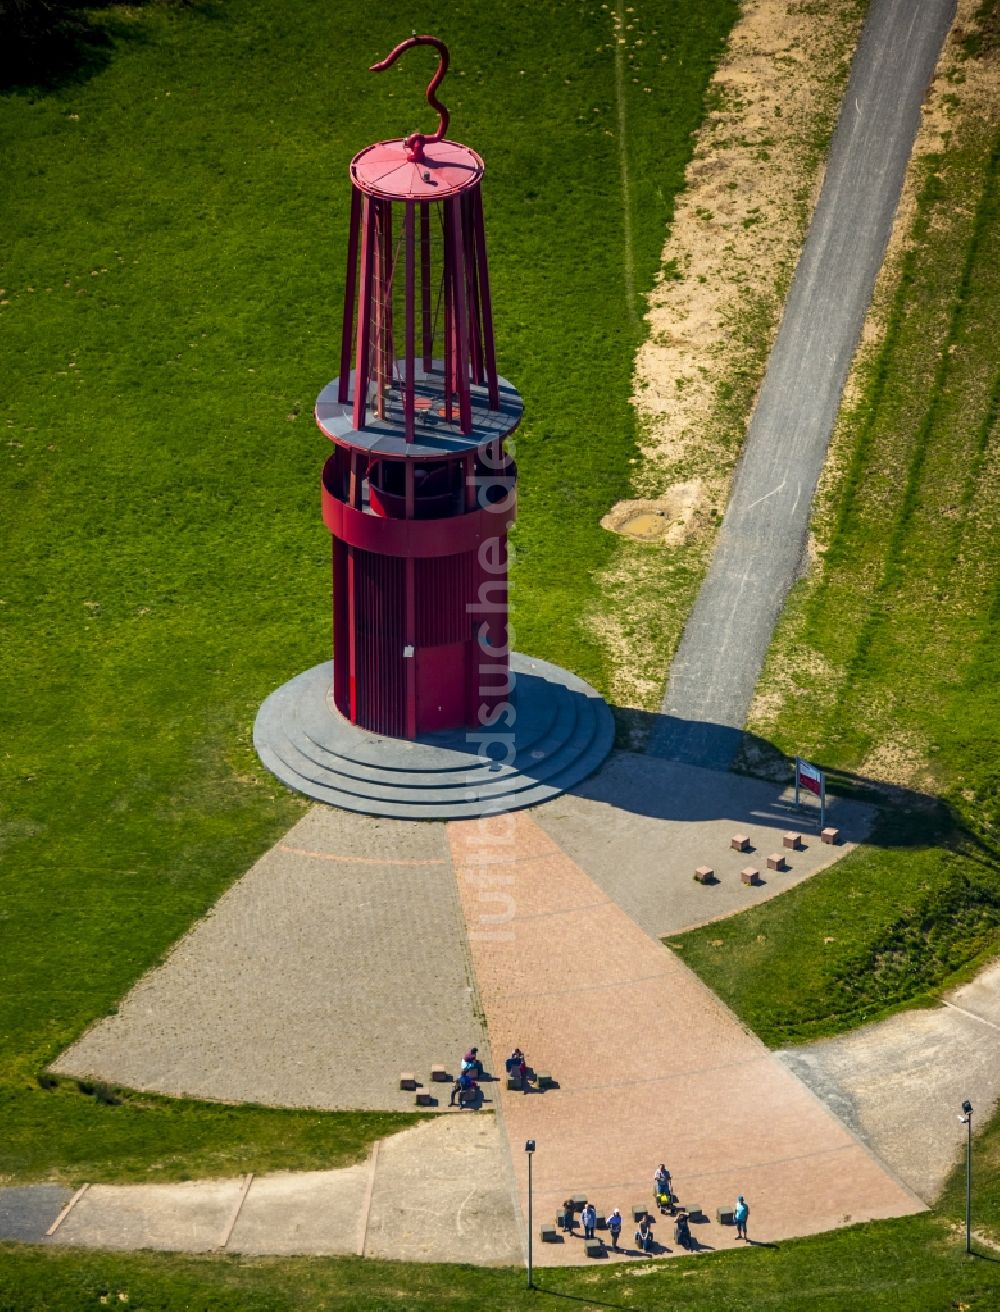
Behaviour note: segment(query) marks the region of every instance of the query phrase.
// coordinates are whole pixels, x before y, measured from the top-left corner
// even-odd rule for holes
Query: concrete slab
[[[292,1106],[401,1110],[413,1108],[413,1094],[399,1090],[399,1072],[406,1068],[428,1082],[432,1064],[453,1065],[470,1044],[477,1043],[488,1059],[443,825],[381,820],[317,806],[245,875],[174,949],[166,963],[143,978],[112,1017],[98,1023],[59,1058],[53,1069],[164,1093]]]
[[[857,1140],[676,958],[634,923],[548,836],[532,816],[520,814],[490,821],[451,824],[449,830],[491,1044],[497,1055],[521,1045],[532,1065],[551,1071],[559,1088],[529,1095],[500,1089],[499,1098],[523,1210],[526,1190],[525,1138],[535,1138],[535,1198],[538,1221],[551,1220],[568,1193],[585,1193],[604,1210],[651,1198],[653,1172],[661,1159],[671,1168],[681,1201],[697,1201],[709,1216],[742,1192],[749,1198],[756,1237],[776,1239],[831,1229],[845,1222],[918,1212],[921,1203],[892,1177]],[[535,1249],[541,1264],[585,1261],[581,1241]],[[485,881],[506,898],[504,919],[484,925],[479,899]],[[705,1246],[735,1246],[733,1230],[708,1221],[695,1228]]]
[[[370,1163],[366,1162],[351,1167],[323,1172],[276,1173],[253,1180],[226,1248],[230,1251],[251,1254],[282,1254],[354,1255],[358,1250],[359,1229],[371,1173]]]
[[[60,1185],[32,1185],[0,1188],[0,1240],[10,1240],[28,1243],[38,1243],[43,1241],[47,1231],[73,1196],[74,1190]]]
[[[906,1012],[844,1036],[775,1054],[839,1116],[923,1199],[932,1202],[964,1150],[966,1129],[958,1120],[962,1102],[970,1099],[975,1109],[974,1124],[983,1125],[1000,1099],[1000,1026],[972,1011],[987,1017],[1000,1012],[1000,966],[998,962],[975,981],[950,995],[951,1006]]]
[[[503,1137],[493,1113],[468,1112],[459,1117],[441,1117],[380,1142],[364,1255],[406,1261],[469,1262],[479,1265],[510,1265],[524,1260],[514,1200],[513,1178]]]
[[[82,1197],[56,1232],[52,1242],[60,1244],[122,1250],[153,1249],[168,1251],[206,1252],[215,1249],[220,1243],[242,1191],[242,1178],[226,1180],[127,1186],[93,1185]]]
[[[570,792],[531,812],[538,825],[645,931],[659,938],[768,900],[840,859],[868,834],[874,814],[872,807],[842,799],[829,799],[828,818],[840,828],[843,842],[834,847],[819,842],[819,807],[810,795],[801,808],[794,807],[794,790],[770,782],[631,753],[615,753],[600,772]],[[803,835],[803,850],[785,851],[789,869],[780,873],[764,869],[768,853],[783,851],[783,834],[792,828]],[[719,883],[701,886],[692,879],[696,866],[713,866]],[[749,864],[761,869],[761,883],[749,886],[741,883],[740,870]],[[731,849],[732,835],[738,832],[748,835],[753,856]]]

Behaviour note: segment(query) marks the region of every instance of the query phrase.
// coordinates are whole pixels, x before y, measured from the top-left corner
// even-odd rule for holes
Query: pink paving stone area
[[[452,855],[492,1052],[500,1059],[519,1044],[533,1068],[551,1073],[559,1088],[525,1095],[500,1086],[500,1107],[511,1150],[522,1212],[526,1215],[527,1169],[524,1140],[535,1138],[534,1175],[535,1257],[540,1265],[585,1261],[579,1237],[550,1245],[537,1243],[539,1225],[553,1222],[560,1203],[569,1195],[587,1195],[603,1213],[618,1205],[625,1219],[622,1237],[631,1248],[633,1204],[652,1204],[652,1178],[658,1162],[666,1161],[682,1204],[700,1204],[709,1220],[691,1227],[701,1245],[718,1249],[738,1246],[733,1228],[716,1224],[714,1211],[744,1193],[751,1207],[749,1237],[763,1242],[824,1231],[846,1223],[913,1213],[924,1208],[676,957],[636,925],[525,812],[448,825]],[[672,1223],[665,1217],[655,1227],[661,1251],[675,1251]]]

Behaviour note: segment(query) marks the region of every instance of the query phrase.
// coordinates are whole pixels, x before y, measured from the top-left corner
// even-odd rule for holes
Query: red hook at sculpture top
[[[438,112],[439,120],[436,132],[430,135],[417,132],[411,133],[404,141],[408,160],[418,163],[423,162],[425,144],[442,140],[447,130],[450,116],[448,110],[436,97],[435,93],[447,72],[450,58],[447,46],[438,38],[428,35],[414,35],[396,46],[385,59],[370,66],[370,71],[381,71],[391,66],[405,50],[420,45],[430,45],[438,50],[440,57],[438,67],[426,90],[426,100]]]

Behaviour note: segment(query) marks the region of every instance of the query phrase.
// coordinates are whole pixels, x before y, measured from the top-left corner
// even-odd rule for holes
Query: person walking
[[[596,1208],[588,1200],[584,1205],[581,1215],[581,1220],[584,1232],[584,1239],[594,1239],[597,1220]]]
[[[618,1245],[622,1227],[622,1217],[619,1209],[616,1206],[608,1217],[608,1227],[611,1239],[611,1246],[614,1251],[618,1252]]]
[[[747,1227],[749,1208],[744,1196],[741,1193],[738,1197],[734,1211],[734,1219],[737,1230],[737,1239],[748,1240]]]

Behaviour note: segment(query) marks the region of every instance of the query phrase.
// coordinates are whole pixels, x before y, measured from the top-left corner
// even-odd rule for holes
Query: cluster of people
[[[697,1248],[697,1243],[691,1231],[689,1213],[678,1204],[673,1191],[671,1173],[661,1161],[654,1176],[654,1193],[657,1207],[660,1213],[674,1218],[674,1243],[688,1250]],[[634,1245],[641,1253],[652,1253],[656,1248],[651,1215],[647,1213],[641,1217],[634,1234]],[[623,1223],[620,1211],[616,1206],[606,1218],[612,1252],[619,1252]],[[594,1238],[598,1218],[596,1208],[588,1199],[583,1205],[580,1218],[584,1239]],[[733,1214],[738,1238],[747,1240],[748,1205],[742,1193],[738,1198]],[[563,1205],[566,1229],[572,1234],[575,1224],[575,1201],[570,1197]]]
[[[452,1088],[449,1106],[454,1106],[457,1101],[460,1106],[477,1101],[479,1093],[479,1082],[483,1080],[484,1072],[483,1062],[478,1058],[478,1048],[474,1046],[467,1051],[462,1059],[460,1070]],[[522,1091],[526,1093],[529,1091],[531,1076],[524,1053],[519,1047],[515,1047],[505,1062],[507,1074],[510,1078],[517,1080]]]

